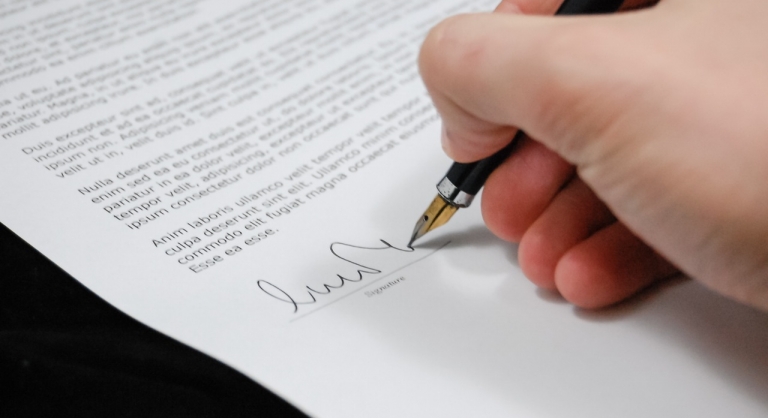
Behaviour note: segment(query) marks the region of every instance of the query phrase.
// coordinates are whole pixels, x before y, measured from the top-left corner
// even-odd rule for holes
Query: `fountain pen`
[[[437,185],[438,194],[417,222],[407,247],[411,247],[415,241],[429,232],[447,223],[459,208],[469,207],[474,197],[483,186],[489,176],[512,152],[525,135],[524,131],[518,131],[512,141],[506,146],[489,157],[472,163],[453,163],[449,170]],[[621,6],[624,0],[565,0],[555,15],[593,14],[610,13],[617,11]]]

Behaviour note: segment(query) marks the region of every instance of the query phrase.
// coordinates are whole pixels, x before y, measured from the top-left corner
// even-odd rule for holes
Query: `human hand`
[[[503,239],[518,242],[521,269],[538,286],[556,290],[575,305],[593,309],[615,303],[680,270],[726,296],[768,310],[768,116],[768,2],[761,0],[666,0],[649,9],[608,16],[553,17],[520,15],[554,13],[562,0],[505,0],[498,10],[506,13],[466,15],[446,19],[429,33],[420,54],[420,71],[444,123],[443,149],[456,161],[469,162],[485,158],[508,143],[518,126],[531,136],[486,182],[481,208],[488,227]]]

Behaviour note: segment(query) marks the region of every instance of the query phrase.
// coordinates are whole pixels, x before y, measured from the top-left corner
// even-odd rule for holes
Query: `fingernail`
[[[522,11],[518,5],[514,1],[510,0],[503,0],[496,8],[493,12],[504,14],[522,14]]]

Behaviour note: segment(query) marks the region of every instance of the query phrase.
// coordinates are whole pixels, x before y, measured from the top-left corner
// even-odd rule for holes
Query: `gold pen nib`
[[[408,244],[409,249],[414,242],[414,241],[426,234],[426,233],[443,225],[455,214],[458,209],[459,208],[450,204],[440,195],[437,195],[428,208],[416,224],[411,238]]]

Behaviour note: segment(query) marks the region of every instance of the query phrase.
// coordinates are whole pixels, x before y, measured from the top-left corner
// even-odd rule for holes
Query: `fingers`
[[[589,238],[592,234],[616,220],[608,209],[578,177],[572,180],[554,199],[541,215],[525,233],[519,248],[519,256],[521,268],[527,277],[538,286],[549,289],[555,289],[555,271],[559,261],[567,252]]]
[[[445,131],[443,145],[447,153],[457,161],[474,161],[489,155],[506,145],[515,131],[510,127],[518,126],[572,162],[578,162],[580,150],[572,145],[582,138],[599,138],[619,115],[613,99],[624,99],[623,92],[614,91],[607,80],[617,64],[614,51],[620,49],[621,43],[616,34],[616,25],[607,25],[607,17],[550,18],[500,14],[461,15],[447,20],[431,31],[422,48],[419,63],[423,79],[444,121]]]
[[[557,264],[555,272],[555,286],[562,296],[575,305],[585,308],[601,308],[618,302],[636,293],[651,284],[676,274],[678,270],[641,241],[622,224],[617,222],[591,236],[566,252]]]
[[[562,190],[560,186],[572,173],[571,168],[550,151],[534,141],[526,140],[515,154],[490,177],[483,195],[483,216],[492,231],[506,240],[521,241],[518,254],[522,271],[536,286],[559,291],[568,301],[585,308],[598,308],[621,301],[649,285],[676,273],[677,269],[637,238],[624,226],[617,222],[609,210],[579,178],[575,176]]]
[[[521,242],[518,255],[523,272],[536,286],[559,291],[568,301],[585,308],[598,308],[618,302],[655,282],[668,277],[677,272],[676,268],[663,259],[616,220],[609,210],[578,177],[573,177],[572,167],[539,143],[526,139],[515,154],[495,171],[486,183],[482,203],[483,216],[490,229],[503,239]],[[564,188],[560,186],[572,178]]]
[[[573,167],[547,148],[535,141],[526,138],[511,156],[494,171],[485,184],[481,203],[484,221],[494,234],[507,241],[519,242],[525,232],[544,211],[561,188],[573,175],[574,171]]]
[[[618,26],[598,17],[562,18],[524,17],[519,14],[551,14],[560,6],[561,0],[504,0],[493,15],[470,15],[450,19],[431,31],[422,49],[419,63],[423,79],[444,121],[443,146],[451,158],[461,162],[477,161],[490,155],[506,145],[514,135],[518,126],[544,143],[526,140],[510,158],[495,171],[486,183],[482,205],[484,219],[493,232],[504,239],[521,242],[519,257],[525,274],[539,286],[558,290],[571,302],[584,307],[598,307],[617,302],[653,282],[671,274],[675,269],[618,223],[608,209],[579,178],[573,179],[574,168],[568,163],[585,164],[594,153],[595,146],[621,115],[621,102],[628,94],[616,89],[609,76],[622,73],[622,37]],[[649,2],[631,0],[624,5],[629,8],[639,7]]]
[[[606,19],[593,17],[546,19],[535,19],[507,15],[534,14],[553,14],[559,7],[563,0],[504,0],[497,6],[495,15],[469,15],[452,18],[432,30],[424,44],[420,57],[420,71],[444,123],[442,145],[447,154],[458,162],[471,162],[487,157],[507,144],[515,133],[513,126],[520,126],[535,137],[543,139],[548,146],[558,150],[568,137],[591,138],[607,129],[608,122],[616,119],[619,107],[607,100],[596,104],[594,98],[622,97],[621,92],[613,90],[605,77],[616,60],[610,50],[622,46],[613,42],[615,27],[598,23]],[[655,2],[651,0],[629,0],[624,4],[631,9]],[[607,50],[601,56],[608,63],[600,63],[593,52]],[[603,112],[592,112],[594,107],[601,107]]]

